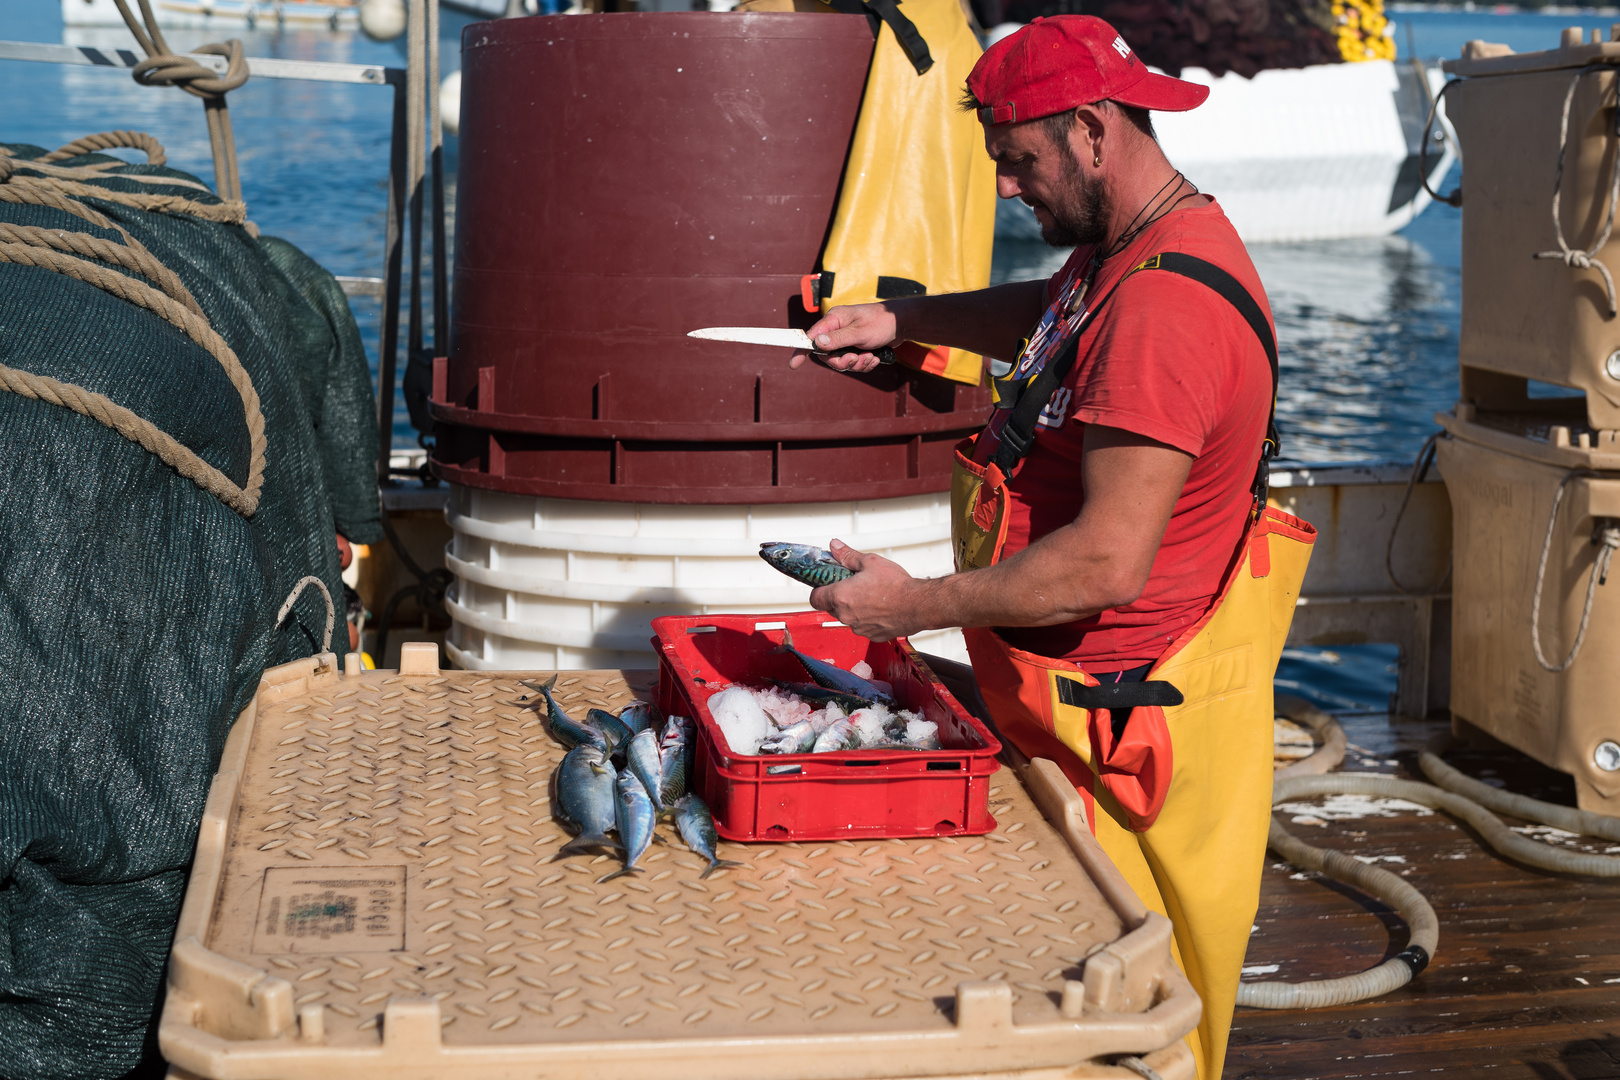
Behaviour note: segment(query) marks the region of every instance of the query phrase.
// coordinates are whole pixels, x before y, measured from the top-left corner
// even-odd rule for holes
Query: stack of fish
[[[919,712],[898,707],[891,685],[874,679],[870,667],[863,662],[848,670],[795,649],[790,634],[781,648],[798,659],[813,682],[798,682],[772,679],[768,689],[735,685],[713,694],[706,703],[731,752],[741,755],[818,753],[867,749],[940,750],[937,725],[924,719]]]
[[[718,838],[709,808],[696,793],[688,791],[695,747],[691,719],[672,715],[660,727],[656,708],[646,702],[634,702],[617,715],[592,708],[583,723],[566,714],[552,695],[556,675],[544,683],[524,681],[545,700],[547,731],[569,750],[554,775],[554,817],[578,835],[557,853],[563,856],[603,846],[624,851],[625,867],[600,879],[604,882],[642,869],[636,865],[654,838],[657,819],[672,814],[678,832],[689,847],[710,862],[700,877],[737,863],[717,858]]]

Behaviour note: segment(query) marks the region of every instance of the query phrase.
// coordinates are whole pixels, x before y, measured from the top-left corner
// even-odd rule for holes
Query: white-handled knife
[[[858,349],[846,349],[834,350],[830,353],[816,347],[805,331],[789,328],[759,327],[711,327],[691,331],[687,336],[701,339],[793,348],[825,355],[838,355],[855,352],[870,352],[878,357],[880,363],[891,364],[895,362],[895,354],[891,348],[885,347],[872,350]]]

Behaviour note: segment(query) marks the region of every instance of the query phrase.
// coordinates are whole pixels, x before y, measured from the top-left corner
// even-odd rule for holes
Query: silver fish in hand
[[[618,776],[616,783],[616,825],[625,850],[626,862],[623,868],[598,879],[598,883],[603,883],[640,870],[636,863],[652,841],[656,817],[654,806],[641,781],[628,770]]]
[[[760,557],[780,572],[804,584],[814,587],[832,584],[850,577],[854,573],[838,562],[828,551],[815,546],[781,542],[767,542],[760,545]]]
[[[554,774],[554,796],[555,817],[579,835],[559,850],[558,855],[568,855],[594,847],[621,847],[606,834],[616,828],[615,791],[616,775],[604,749],[583,744],[570,750]]]
[[[675,806],[675,822],[681,837],[693,851],[709,861],[709,866],[699,875],[701,880],[722,867],[736,868],[741,867],[743,863],[717,858],[718,835],[715,829],[711,811],[705,802],[695,794],[688,794],[679,799]]]

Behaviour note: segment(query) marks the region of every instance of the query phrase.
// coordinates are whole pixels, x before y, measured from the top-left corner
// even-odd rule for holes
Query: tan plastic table
[[[999,828],[983,837],[722,846],[721,856],[745,864],[699,880],[704,864],[665,823],[639,874],[599,883],[619,862],[608,855],[555,856],[568,834],[551,819],[549,787],[563,750],[546,734],[515,673],[439,671],[434,646],[408,645],[401,670],[341,673],[330,653],[270,670],[233,730],[212,788],[172,956],[159,1040],[174,1076],[248,1080],[588,1077],[592,1080],[798,1080],[1017,1074],[1026,1080],[1135,1075],[1110,1060],[1138,1054],[1166,1080],[1194,1076],[1182,1038],[1197,1022],[1199,1001],[1170,958],[1170,924],[1146,912],[1089,836],[1078,797],[1050,761],[996,775],[990,795]],[[654,672],[564,671],[557,682],[565,709],[619,708],[651,685]]]

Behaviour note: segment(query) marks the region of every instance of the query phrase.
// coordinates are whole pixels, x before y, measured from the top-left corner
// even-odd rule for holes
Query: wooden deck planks
[[[1369,858],[1407,879],[1431,901],[1440,919],[1439,949],[1429,968],[1403,989],[1371,1002],[1315,1011],[1238,1010],[1224,1076],[1233,1080],[1292,1080],[1413,1075],[1511,1080],[1613,1080],[1620,1077],[1620,881],[1557,876],[1511,864],[1481,844],[1472,832],[1441,814],[1402,813],[1288,827],[1307,841]],[[1247,960],[1249,966],[1278,964],[1276,973],[1249,977],[1295,979],[1337,976],[1364,969],[1406,945],[1406,926],[1382,905],[1340,886],[1298,879],[1271,856]],[[1345,722],[1353,749],[1345,768],[1419,778],[1415,750],[1444,723],[1399,721],[1378,717]],[[1570,780],[1510,751],[1448,755],[1448,760],[1475,777],[1500,779],[1511,790],[1573,805]],[[1620,845],[1583,843],[1582,850],[1602,852]]]

